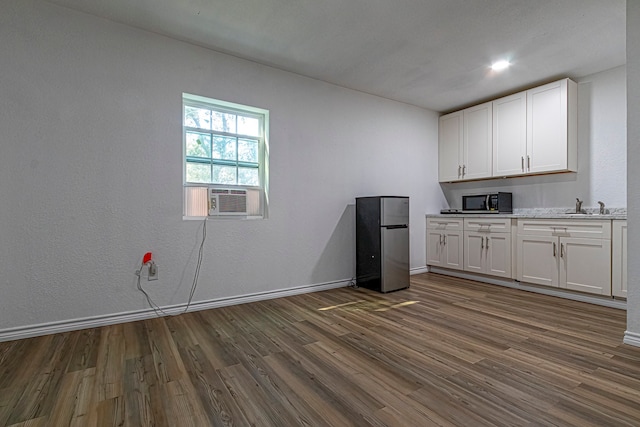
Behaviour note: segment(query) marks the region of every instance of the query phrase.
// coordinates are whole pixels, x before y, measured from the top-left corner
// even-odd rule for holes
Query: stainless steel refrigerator
[[[356,197],[356,285],[385,293],[409,287],[409,198],[397,196],[377,196],[375,197]]]

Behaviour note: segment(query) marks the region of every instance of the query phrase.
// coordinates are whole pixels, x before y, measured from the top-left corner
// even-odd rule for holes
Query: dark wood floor
[[[626,315],[623,311],[431,274],[412,276],[411,289],[384,295],[366,290],[345,288],[164,318],[9,342],[0,343],[0,426],[147,426],[215,426],[219,425],[312,426],[476,426],[487,425],[510,426],[640,426],[640,349],[622,344]]]

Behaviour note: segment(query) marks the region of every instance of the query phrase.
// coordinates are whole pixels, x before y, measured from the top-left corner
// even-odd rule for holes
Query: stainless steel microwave
[[[462,196],[462,213],[492,213],[496,214],[501,213],[513,213],[512,202],[512,193],[506,192],[499,192],[495,193]]]

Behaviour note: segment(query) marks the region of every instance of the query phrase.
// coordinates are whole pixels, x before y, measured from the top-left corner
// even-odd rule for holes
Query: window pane
[[[236,138],[230,137],[225,137],[213,136],[213,158],[216,159],[232,160],[236,161]]]
[[[238,116],[238,124],[237,122],[238,129],[237,133],[243,135],[256,136],[256,137],[260,136],[259,131],[259,121],[257,118],[241,116]]]
[[[259,186],[259,173],[257,168],[238,168],[238,184],[240,185]]]
[[[185,106],[185,116],[184,121],[185,125],[191,127],[195,127],[203,129],[211,129],[211,111],[207,109]]]
[[[212,111],[212,122],[213,130],[224,132],[232,133],[236,133],[236,115],[227,113],[223,113],[215,111]]]
[[[213,183],[222,184],[231,184],[235,185],[237,181],[236,178],[236,166],[229,166],[213,165]]]
[[[192,132],[186,132],[186,155],[191,156],[207,158],[211,158],[211,135],[207,134],[198,133]]]
[[[187,162],[186,167],[186,182],[205,183],[211,183],[211,165],[208,164],[204,164]]]
[[[238,160],[240,161],[258,163],[258,140],[238,139]]]

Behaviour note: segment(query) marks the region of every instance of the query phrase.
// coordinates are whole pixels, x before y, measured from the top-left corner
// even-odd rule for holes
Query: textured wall
[[[628,266],[627,331],[640,335],[640,265],[637,261],[640,253],[640,227],[636,226],[640,223],[640,175],[637,168],[640,161],[640,113],[640,3],[636,0],[627,0],[627,92],[628,114],[628,145],[627,149],[628,157],[628,180],[627,184],[628,198]]]
[[[424,213],[437,211],[446,204],[437,182],[437,117],[435,113],[305,78],[41,2],[29,0],[7,0],[0,3],[0,157],[0,329],[144,309],[148,305],[135,289],[134,272],[143,253],[152,249],[159,265],[159,281],[146,283],[153,297],[161,306],[186,302],[193,275],[202,222],[182,221],[181,93],[186,92],[269,109],[271,114],[271,170],[270,219],[254,221],[209,221],[204,263],[195,300],[199,301],[346,279],[354,276],[353,207],[355,196],[382,194],[411,196],[411,268],[425,266]]]
[[[512,191],[514,196],[514,204],[515,208],[560,207],[574,208],[576,196],[584,201],[584,207],[598,207],[597,201],[601,200],[609,207],[626,207],[626,115],[626,67],[622,66],[603,72],[578,79],[578,173],[573,173],[526,177],[442,185],[446,198],[452,207],[460,208],[462,195],[488,191]]]

